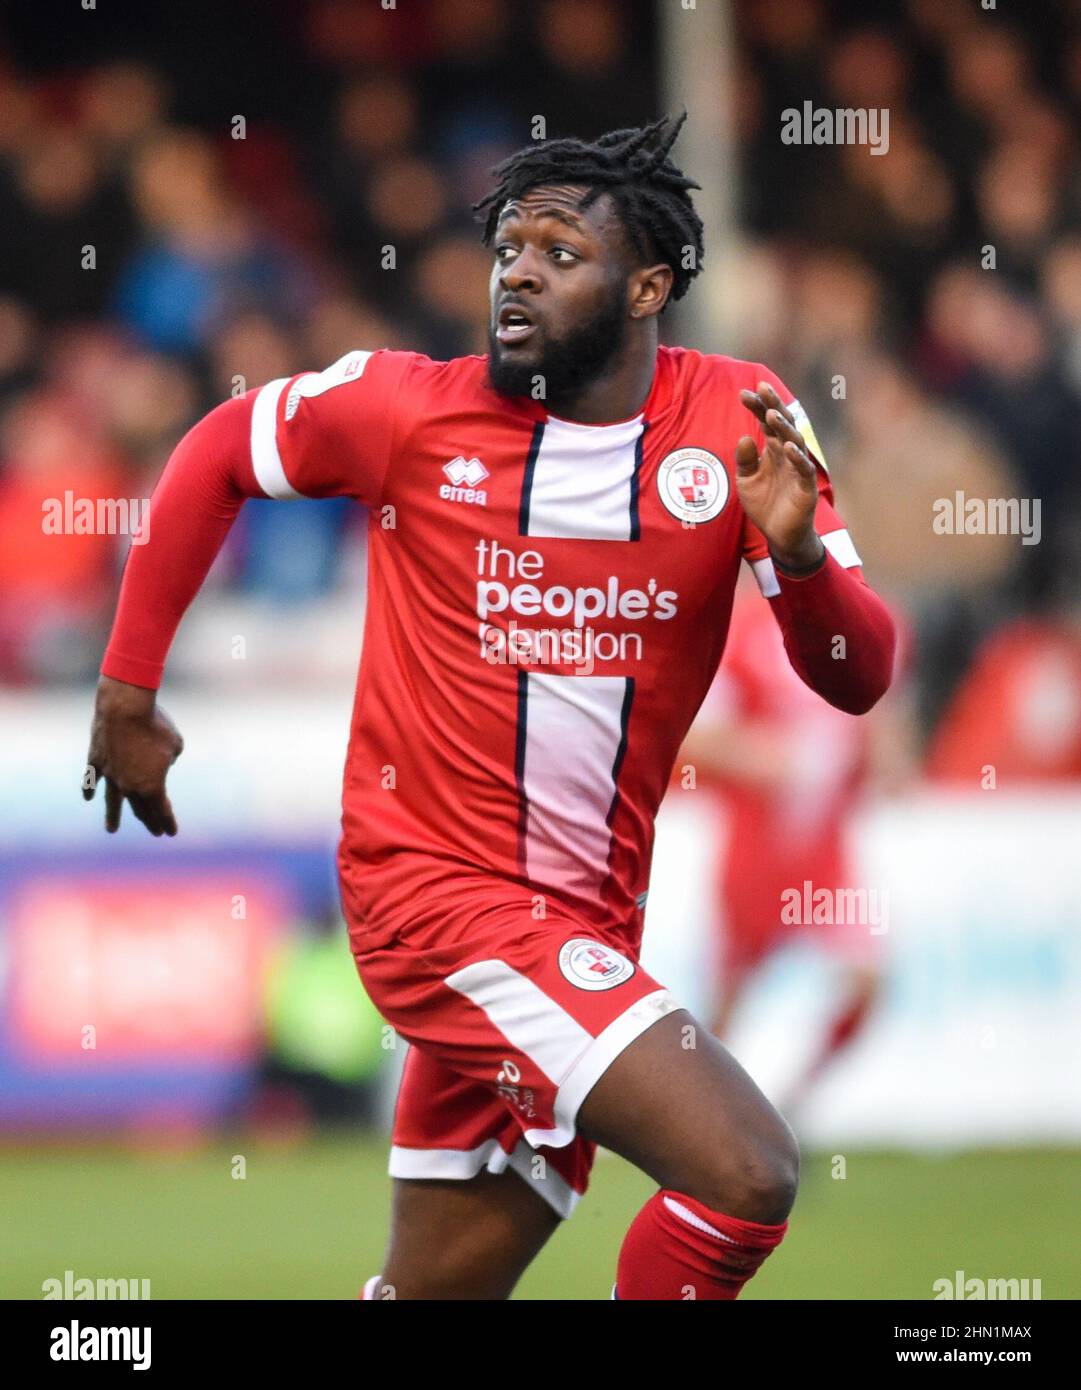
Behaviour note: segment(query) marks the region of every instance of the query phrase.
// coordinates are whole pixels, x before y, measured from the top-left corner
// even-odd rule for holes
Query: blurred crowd
[[[218,400],[270,378],[324,366],[352,347],[409,347],[440,357],[485,350],[489,263],[469,207],[488,188],[490,166],[530,138],[533,117],[546,115],[549,135],[593,135],[660,115],[658,0],[415,0],[406,25],[354,0],[271,0],[222,21],[200,0],[163,28],[166,6],[100,54],[82,40],[54,41],[26,18],[0,39],[0,684],[57,685],[90,679],[102,651],[124,553],[124,538],[43,535],[43,498],[147,496],[177,437]],[[739,151],[739,342],[698,345],[767,362],[796,390],[814,421],[870,578],[912,622],[921,729],[931,737],[1010,634],[1054,660],[1040,709],[1081,728],[1081,469],[1081,4],[1048,0],[1005,17],[967,0],[898,0],[869,7],[821,0],[733,0],[732,120]],[[356,585],[357,509],[342,503],[248,504],[210,581],[218,602],[280,616],[281,604],[313,605]],[[784,145],[780,112],[808,100],[820,107],[888,108],[889,148]],[[934,502],[962,491],[966,497],[1041,499],[1041,543],[1025,546],[1018,535],[942,535],[932,528]],[[213,679],[214,662],[187,661],[183,647],[172,675]]]
[[[1031,708],[1014,715],[1064,731],[1076,772],[1081,775],[1081,218],[1081,5],[1053,0],[1012,11],[1012,21],[964,0],[910,0],[902,6],[867,6],[850,25],[831,24],[826,16],[842,8],[805,0],[779,5],[753,0],[740,8],[745,53],[736,117],[743,160],[744,219],[751,246],[739,282],[746,336],[741,355],[769,362],[800,394],[836,475],[838,495],[873,583],[897,602],[913,622],[919,709],[925,734],[946,718],[960,682],[978,679],[983,698],[1003,704],[1002,671],[982,658],[1001,647],[1004,632],[1033,655]],[[808,147],[782,144],[777,135],[778,112],[808,99],[818,108],[888,109],[888,154],[857,145]],[[932,525],[936,502],[967,499],[1039,499],[1040,538],[1034,545],[1015,535],[946,534]],[[866,18],[889,10],[889,24]]]

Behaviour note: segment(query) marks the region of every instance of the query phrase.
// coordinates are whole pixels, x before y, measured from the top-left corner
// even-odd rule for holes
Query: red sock
[[[633,1222],[622,1245],[618,1261],[615,1297],[620,1300],[733,1300],[784,1235],[788,1224],[766,1225],[715,1212],[686,1195],[661,1189],[647,1202]]]

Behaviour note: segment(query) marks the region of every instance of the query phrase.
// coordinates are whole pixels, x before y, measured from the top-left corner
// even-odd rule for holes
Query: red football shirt
[[[656,814],[680,743],[713,678],[725,640],[740,560],[751,561],[766,596],[779,592],[764,540],[742,511],[735,488],[734,446],[744,433],[763,439],[737,392],[769,379],[787,404],[793,395],[763,366],[662,346],[648,399],[634,417],[597,426],[560,419],[535,400],[498,395],[488,383],[483,356],[437,362],[411,351],[351,352],[325,371],[272,382],[256,393],[251,416],[252,467],[261,490],[275,497],[353,494],[370,507],[368,612],[343,791],[342,896],[355,941],[390,940],[426,894],[454,891],[476,874],[529,884],[633,942],[640,936]],[[860,561],[833,506],[828,474],[822,469],[816,525],[834,559],[849,568]]]

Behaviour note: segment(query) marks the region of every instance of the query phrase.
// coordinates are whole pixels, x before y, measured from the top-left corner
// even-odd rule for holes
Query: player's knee
[[[799,1176],[799,1149],[794,1137],[783,1120],[772,1134],[747,1139],[734,1154],[728,1145],[718,1156],[698,1190],[688,1193],[715,1210],[745,1220],[776,1225],[786,1220],[795,1202]]]
[[[757,1149],[753,1152],[737,1196],[738,1210],[731,1213],[744,1219],[770,1224],[777,1224],[786,1220],[794,1204],[799,1180],[799,1153],[795,1140],[790,1135]]]

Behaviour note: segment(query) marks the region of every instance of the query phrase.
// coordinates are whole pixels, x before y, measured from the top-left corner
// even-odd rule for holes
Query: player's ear
[[[629,288],[629,311],[632,318],[646,318],[658,314],[667,302],[673,282],[673,273],[670,266],[663,263],[635,270],[630,277]]]

